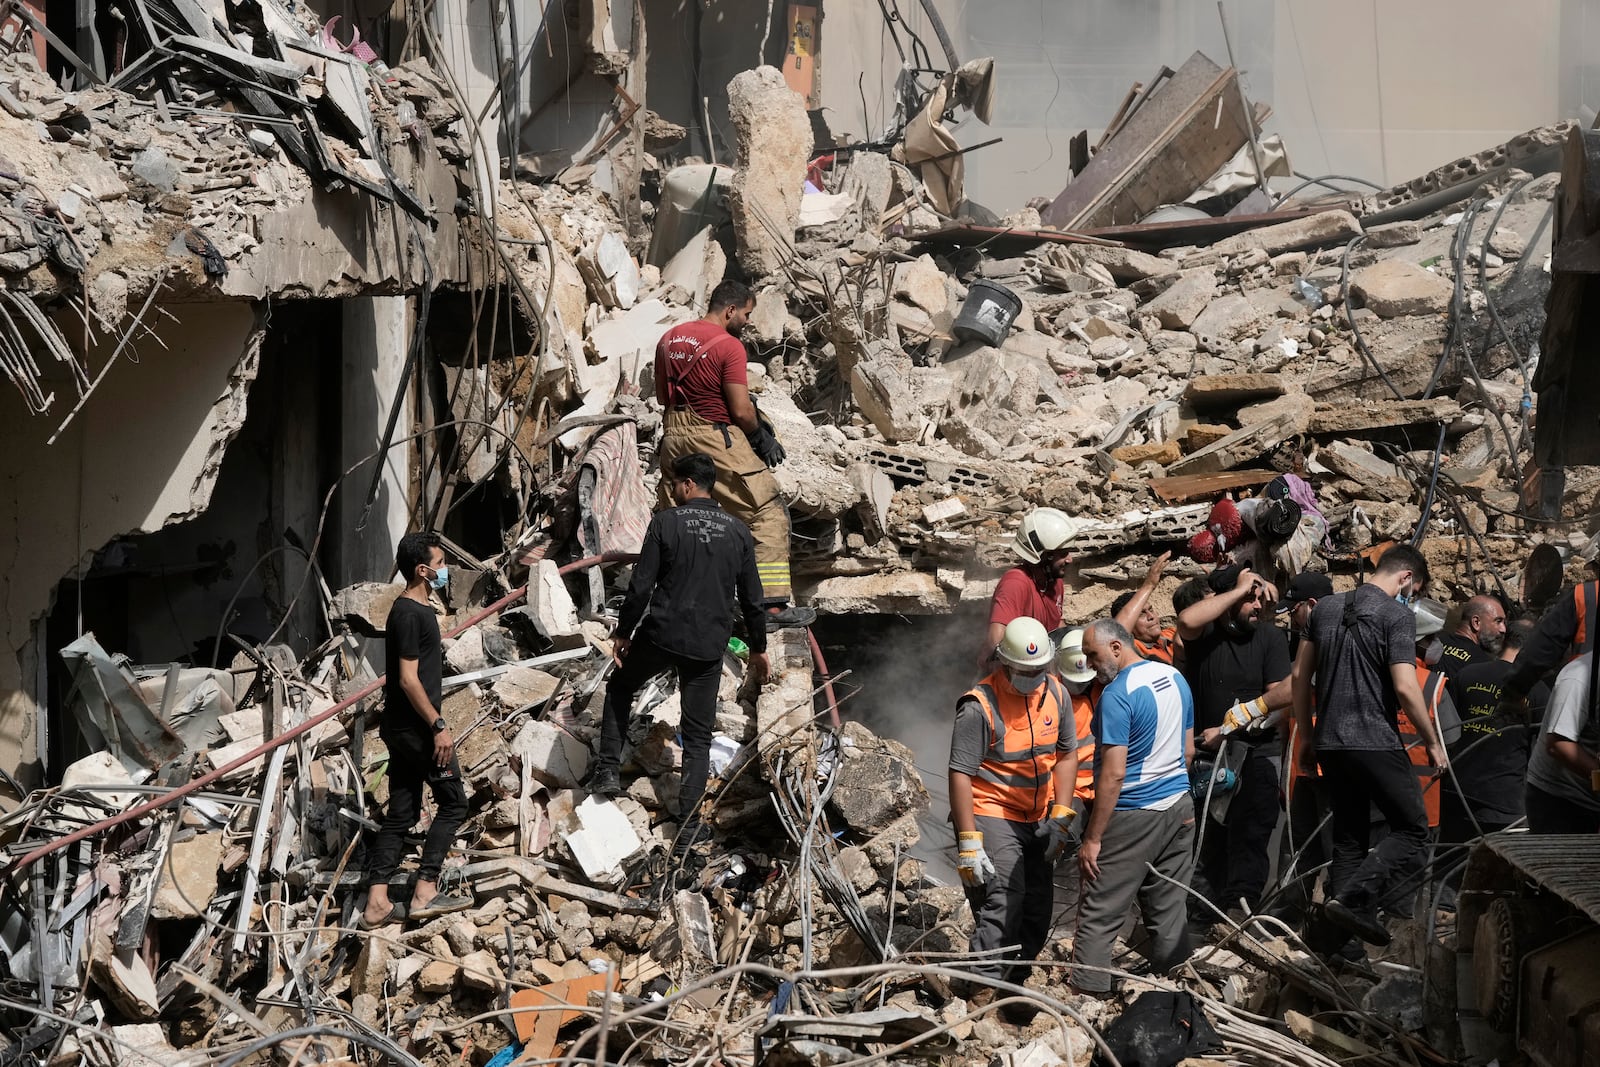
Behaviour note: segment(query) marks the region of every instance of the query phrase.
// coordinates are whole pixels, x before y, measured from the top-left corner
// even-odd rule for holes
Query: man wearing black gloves
[[[669,495],[667,473],[676,459],[695,452],[707,455],[715,465],[718,480],[711,493],[719,504],[748,527],[754,539],[758,567],[771,626],[801,626],[815,621],[815,611],[788,604],[792,596],[790,565],[790,526],[784,502],[772,470],[786,457],[769,424],[758,412],[748,388],[746,351],[739,338],[756,303],[750,287],[730,279],[713,289],[705,317],[669,328],[657,344],[654,369],[656,397],[664,409],[664,434],[658,456],[663,474],[659,506],[667,506]]]
[[[1221,745],[1243,746],[1243,760],[1226,762],[1238,766],[1238,781],[1229,794],[1211,796],[1211,804],[1227,803],[1221,826],[1208,827],[1199,861],[1206,896],[1221,909],[1249,914],[1259,903],[1270,872],[1269,843],[1279,815],[1279,776],[1282,742],[1274,720],[1291,705],[1289,650],[1284,632],[1264,619],[1277,595],[1272,586],[1245,566],[1235,565],[1213,572],[1209,580],[1214,594],[1180,612],[1176,628],[1186,650],[1185,676],[1194,696],[1197,747],[1219,755]]]
[[[600,751],[589,787],[592,794],[612,797],[621,791],[619,768],[633,702],[639,687],[667,668],[675,671],[679,683],[684,751],[679,803],[679,852],[710,837],[697,812],[706,784],[722,663],[732,631],[735,596],[747,629],[750,669],[758,683],[769,674],[761,584],[750,530],[711,499],[718,472],[710,456],[692,452],[673,461],[664,477],[676,506],[656,513],[650,522],[612,642],[618,668],[609,683],[604,706]]]

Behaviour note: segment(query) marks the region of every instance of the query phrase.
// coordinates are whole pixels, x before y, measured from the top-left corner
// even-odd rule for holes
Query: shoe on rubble
[[[588,791],[590,795],[600,797],[615,797],[623,792],[617,768],[606,766],[600,766],[595,769],[588,783]]]
[[[780,607],[771,607],[767,608],[766,627],[769,632],[787,628],[808,627],[815,623],[817,616],[815,609],[797,605],[787,605]]]
[[[1392,939],[1390,932],[1379,920],[1375,912],[1370,910],[1356,911],[1335,897],[1324,904],[1324,910],[1328,919],[1342,929],[1367,943],[1381,947],[1389,945]]]
[[[678,834],[672,850],[675,857],[681,858],[698,845],[712,841],[714,836],[712,828],[703,822],[696,819],[682,826]]]

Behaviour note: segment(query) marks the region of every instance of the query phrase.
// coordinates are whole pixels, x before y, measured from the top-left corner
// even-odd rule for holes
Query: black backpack
[[[1103,1033],[1103,1040],[1123,1067],[1171,1067],[1190,1057],[1197,1057],[1223,1049],[1223,1043],[1190,992],[1149,991],[1140,995]],[[1108,1067],[1109,1062],[1098,1046],[1091,1067]]]

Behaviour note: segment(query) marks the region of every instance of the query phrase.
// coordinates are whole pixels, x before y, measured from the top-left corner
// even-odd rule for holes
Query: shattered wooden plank
[[[1043,214],[1046,222],[1063,230],[1133,223],[1163,204],[1180,203],[1248,142],[1250,127],[1237,86],[1237,71],[1220,67],[1198,51],[1164,84],[1156,90]]]
[[[1241,429],[1169,466],[1168,476],[1219,472],[1258,458],[1283,441],[1304,429],[1292,411]]]

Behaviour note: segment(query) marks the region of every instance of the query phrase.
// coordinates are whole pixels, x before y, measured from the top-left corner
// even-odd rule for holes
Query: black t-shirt
[[[401,686],[400,662],[402,658],[416,659],[418,677],[435,710],[442,709],[442,670],[441,637],[436,610],[405,596],[400,596],[394,603],[386,620],[385,679],[385,707],[381,728],[385,730],[408,730],[430,735],[432,729],[416,711]]]
[[[1448,749],[1454,774],[1444,777],[1443,787],[1447,793],[1458,793],[1478,821],[1487,824],[1509,824],[1524,815],[1523,789],[1531,747],[1538,733],[1537,725],[1550,692],[1541,681],[1529,695],[1531,727],[1519,719],[1505,718],[1496,714],[1504,683],[1513,671],[1513,663],[1495,658],[1458,667],[1449,682],[1451,695],[1462,721],[1462,737]]]
[[[1438,637],[1444,650],[1436,668],[1452,679],[1465,667],[1490,661],[1492,657],[1476,641],[1458,634],[1441,635]],[[1460,707],[1459,699],[1456,706]]]
[[[1397,723],[1398,701],[1390,668],[1398,663],[1414,667],[1416,656],[1414,613],[1374,585],[1366,584],[1351,592],[1320,599],[1313,609],[1306,639],[1313,643],[1317,653],[1315,746],[1320,750],[1389,750],[1401,748]]]
[[[1285,632],[1270,623],[1261,622],[1246,634],[1219,623],[1210,624],[1199,637],[1185,642],[1185,676],[1194,694],[1196,732],[1220,726],[1227,711],[1236,703],[1258,698],[1272,685],[1288,677],[1292,667]],[[1265,740],[1272,734],[1260,734],[1253,737]]]

